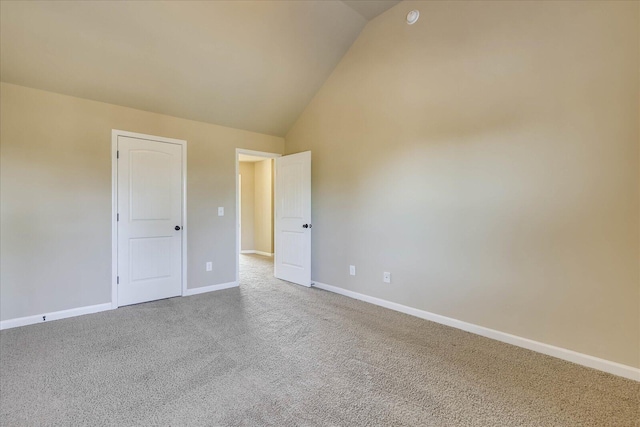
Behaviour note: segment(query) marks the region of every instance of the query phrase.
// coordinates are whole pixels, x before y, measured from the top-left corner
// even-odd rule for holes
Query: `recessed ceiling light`
[[[407,15],[407,24],[411,25],[418,21],[419,15],[419,11],[417,10],[411,10]]]

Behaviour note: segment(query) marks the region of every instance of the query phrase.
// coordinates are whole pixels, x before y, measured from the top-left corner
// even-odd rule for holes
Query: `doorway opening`
[[[240,284],[240,270],[250,269],[259,264],[264,272],[266,265],[273,276],[273,263],[275,251],[274,226],[274,190],[275,158],[280,157],[280,154],[237,149],[236,154],[237,204],[237,280]]]
[[[270,261],[269,268],[276,278],[303,286],[311,287],[311,152],[307,151],[283,156],[279,154],[240,149],[236,149],[236,282],[241,285],[240,268],[241,256],[263,256]],[[270,194],[264,198],[270,205],[269,209],[262,208],[256,219],[256,185],[272,188]],[[256,221],[262,221],[271,223],[266,228],[271,237],[266,239],[267,244],[260,249],[256,249],[256,241],[262,238],[255,235]],[[264,165],[257,163],[251,168],[243,168],[246,172],[241,173],[241,163],[252,162],[262,162],[268,160]],[[268,179],[257,185],[256,174],[264,174]],[[242,193],[246,194],[244,207],[241,203]],[[253,184],[253,199],[248,187]],[[251,223],[255,227],[252,233],[248,230]],[[254,203],[253,207],[247,205],[252,198]],[[248,233],[253,235],[253,242],[247,237]],[[250,220],[250,211],[255,216]],[[241,250],[248,251],[241,255]],[[245,242],[244,249],[241,240]]]

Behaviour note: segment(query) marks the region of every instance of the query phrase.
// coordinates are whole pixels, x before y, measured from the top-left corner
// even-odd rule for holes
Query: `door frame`
[[[236,263],[236,271],[235,280],[238,285],[240,284],[239,270],[240,271],[239,265],[240,253],[240,219],[239,178],[239,155],[242,154],[260,157],[264,157],[265,159],[275,159],[283,156],[281,154],[275,153],[236,148],[235,153],[235,180],[236,184],[235,188],[236,207],[235,211],[236,217],[235,221],[236,233],[235,257]],[[274,195],[276,190],[275,165],[273,165],[273,189]],[[275,206],[273,206],[274,215],[275,213]],[[275,214],[274,216],[274,222],[275,220]]]
[[[128,137],[164,143],[178,144],[182,146],[182,229],[181,237],[182,241],[182,248],[181,252],[182,262],[182,296],[186,295],[187,287],[187,180],[187,141],[114,129],[112,129],[111,160],[112,158],[112,210],[111,227],[112,235],[111,250],[112,248],[111,301],[112,309],[118,308],[118,285],[117,281],[118,273],[118,243],[117,222],[118,178],[117,145],[119,136]]]

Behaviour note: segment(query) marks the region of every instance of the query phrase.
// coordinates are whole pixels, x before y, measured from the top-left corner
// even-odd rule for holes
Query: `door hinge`
[[[119,221],[119,213],[117,213],[117,221]]]
[[[117,276],[117,284],[119,284],[119,276]]]
[[[117,159],[119,159],[119,149],[117,152]]]

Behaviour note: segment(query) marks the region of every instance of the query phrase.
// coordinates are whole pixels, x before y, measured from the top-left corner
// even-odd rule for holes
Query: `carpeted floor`
[[[0,426],[92,425],[331,426],[633,426],[639,425],[640,384],[539,354],[316,289],[308,289],[273,279],[271,259],[258,256],[242,256],[241,287],[196,296],[159,301],[86,316],[2,331],[0,335]]]

